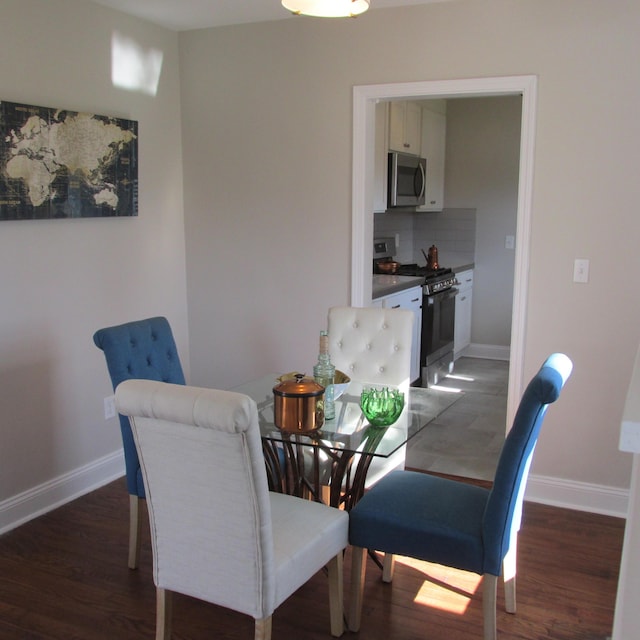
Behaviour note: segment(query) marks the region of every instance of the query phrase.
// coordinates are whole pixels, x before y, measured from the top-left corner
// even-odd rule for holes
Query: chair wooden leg
[[[170,640],[171,634],[172,612],[172,592],[161,588],[156,588],[156,640]]]
[[[343,553],[339,552],[328,564],[329,595],[330,603],[331,635],[335,637],[341,637],[344,631],[344,603],[343,582]]]
[[[484,640],[496,640],[497,631],[496,630],[496,614],[497,584],[498,580],[497,576],[485,573],[483,576],[483,606],[484,628]]]
[[[505,606],[507,613],[516,614],[516,583],[517,561],[517,536],[511,541],[511,546],[503,561],[503,570],[505,594]]]
[[[363,592],[366,567],[365,557],[367,550],[359,547],[352,547],[351,584],[351,592],[349,614],[348,625],[349,631],[356,632],[360,630],[363,597]]]
[[[383,563],[382,580],[386,583],[390,583],[392,582],[395,566],[395,556],[390,553],[385,553]]]
[[[131,569],[138,569],[141,542],[140,535],[141,518],[140,499],[138,496],[130,494],[129,507],[130,505],[129,516],[129,544],[128,567]]]
[[[254,636],[255,640],[271,640],[272,628],[272,616],[262,619],[255,619],[255,634]]]

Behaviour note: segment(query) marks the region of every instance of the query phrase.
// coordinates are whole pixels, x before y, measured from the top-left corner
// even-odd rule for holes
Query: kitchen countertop
[[[372,285],[372,300],[414,287],[423,285],[424,277],[394,275],[374,274]],[[455,275],[468,270],[474,269],[475,263],[468,263],[451,268]]]
[[[372,299],[375,299],[411,288],[421,286],[424,281],[423,277],[392,275],[387,275],[381,274],[379,275],[373,275],[372,294]]]

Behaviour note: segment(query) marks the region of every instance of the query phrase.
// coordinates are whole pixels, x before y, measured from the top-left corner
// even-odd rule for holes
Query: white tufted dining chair
[[[414,315],[411,311],[399,309],[344,307],[331,307],[328,313],[329,348],[331,360],[335,367],[346,374],[355,381],[380,385],[398,386],[406,391],[410,384],[410,373]],[[387,459],[379,458],[373,460],[368,470],[365,488],[369,488],[392,470],[405,468],[406,443]]]
[[[410,376],[414,313],[408,310],[380,308],[332,307],[328,313],[329,350],[332,362],[336,368],[345,373],[354,381],[379,385],[397,386],[407,391],[410,385]],[[368,489],[394,470],[404,469],[407,446],[405,442],[388,458],[374,458],[369,467],[364,488]],[[394,558],[392,554],[385,554],[382,578],[386,583],[391,581],[394,568]],[[359,463],[356,455],[353,464]]]
[[[153,551],[153,578],[157,589],[156,640],[168,640],[171,636],[171,593],[177,592],[244,613],[255,618],[255,640],[271,640],[271,615],[281,603],[326,565],[328,569],[331,634],[337,637],[343,634],[342,561],[348,538],[348,515],[344,511],[292,496],[268,492],[256,404],[250,397],[238,393],[137,379],[123,381],[116,389],[116,405],[119,412],[129,417],[146,487]]]

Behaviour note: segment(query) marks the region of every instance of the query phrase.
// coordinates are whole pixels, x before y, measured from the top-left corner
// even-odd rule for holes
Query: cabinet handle
[[[390,308],[394,309],[400,308],[401,305],[399,304],[397,305],[395,305]]]
[[[420,300],[419,296],[418,298],[416,298],[412,299],[412,302],[416,302]]]
[[[410,144],[408,143],[403,143],[403,147],[406,148],[410,148]]]
[[[466,300],[466,296],[464,296],[460,298],[461,303],[462,301]]]

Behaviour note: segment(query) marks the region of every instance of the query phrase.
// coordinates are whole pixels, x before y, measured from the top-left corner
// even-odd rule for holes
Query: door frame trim
[[[537,75],[512,76],[354,86],[353,93],[352,221],[351,306],[370,306],[372,290],[371,270],[372,258],[372,242],[365,239],[373,237],[374,146],[375,142],[375,104],[381,100],[399,99],[420,100],[432,98],[481,97],[507,95],[522,95],[522,105],[518,196],[511,339],[507,410],[507,430],[511,424],[523,390],[529,267],[530,261],[530,236],[534,167],[535,133],[537,110]]]

